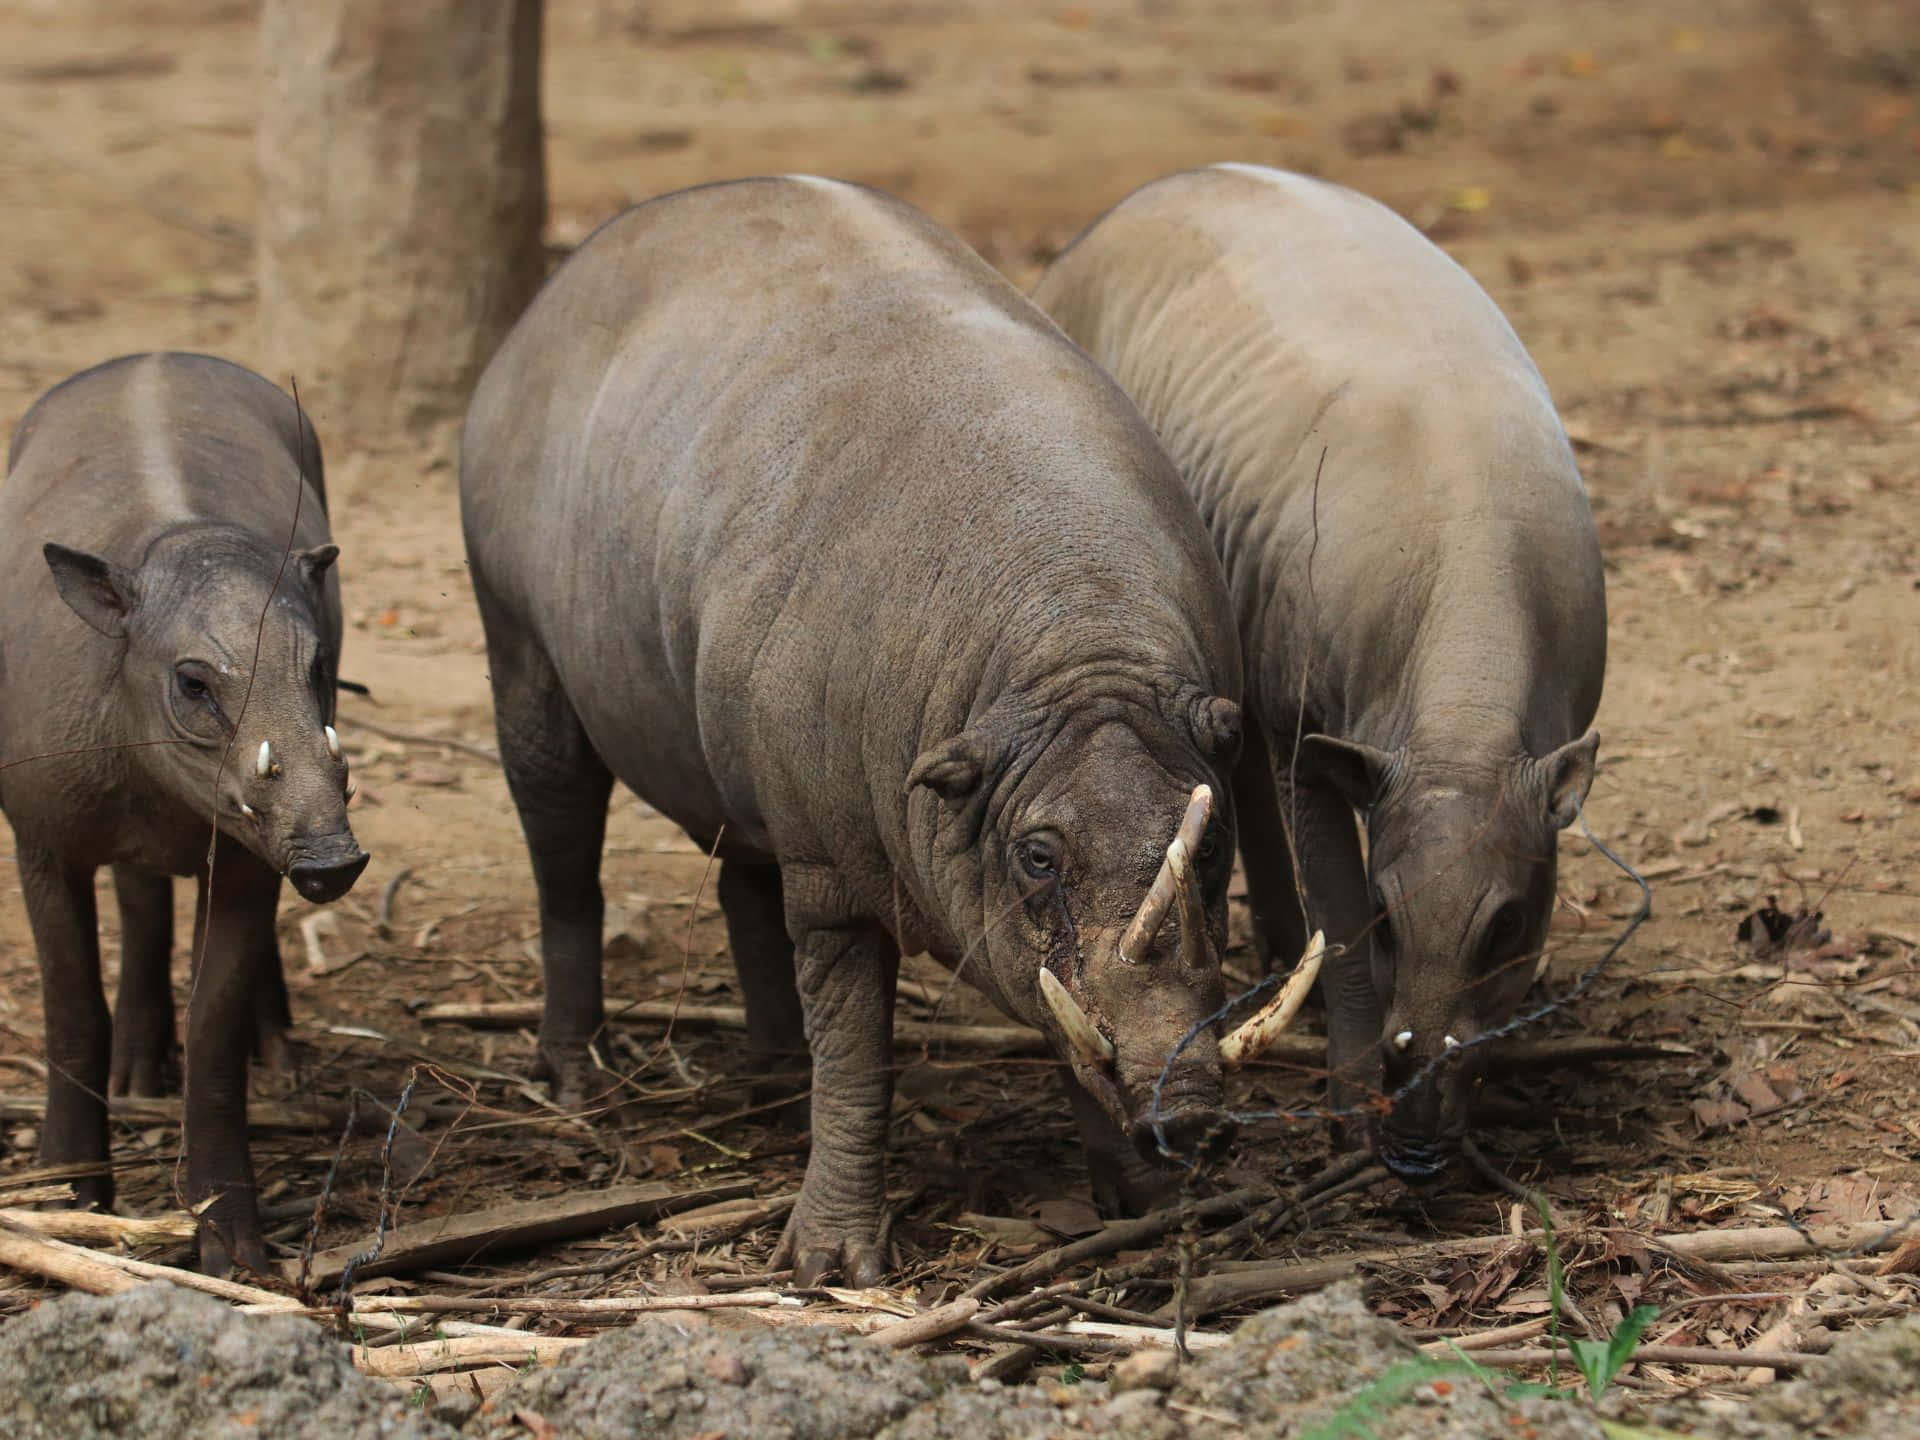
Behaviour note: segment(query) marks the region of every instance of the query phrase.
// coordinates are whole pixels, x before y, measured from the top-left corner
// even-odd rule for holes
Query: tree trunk
[[[264,78],[258,152],[260,192],[257,247],[263,364],[276,383],[294,379],[323,436],[356,447],[417,438],[463,413],[481,369],[542,280],[545,183],[539,96],[541,0],[265,0],[261,21]]]

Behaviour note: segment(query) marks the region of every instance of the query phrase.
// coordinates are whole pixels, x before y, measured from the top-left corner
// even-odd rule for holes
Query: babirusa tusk
[[[1094,1066],[1110,1064],[1114,1057],[1114,1047],[1051,971],[1043,966],[1039,971],[1038,984],[1040,993],[1048,1008],[1058,1022],[1076,1058]]]
[[[1404,1051],[1410,1046],[1414,1038],[1414,1032],[1408,1028],[1395,1034],[1393,1038],[1393,1044],[1397,1050]]]
[[[341,760],[342,752],[338,734],[331,725],[323,726],[328,751],[330,758],[336,761]]]
[[[345,787],[343,798],[343,803],[352,801],[357,792],[357,783],[349,781]]]
[[[258,818],[257,811],[245,802],[241,802],[239,807],[243,816],[251,820]]]
[[[256,772],[257,776],[264,779],[270,775],[272,767],[272,756],[270,742],[263,740],[260,745],[256,760]]]
[[[1293,1023],[1319,973],[1326,949],[1324,933],[1316,931],[1301,958],[1272,1001],[1226,1036],[1219,1045],[1222,1064],[1229,1069],[1236,1069],[1263,1053]]]
[[[1451,1034],[1443,1035],[1443,1044],[1445,1049],[1449,1051],[1459,1047],[1459,1041]]]
[[[1211,811],[1211,788],[1203,784],[1194,789],[1169,851],[1139,908],[1119,941],[1118,954],[1126,964],[1139,964],[1144,960],[1176,897],[1174,845],[1185,847],[1181,859],[1188,859],[1198,848]],[[1190,927],[1197,937],[1201,927]]]
[[[1184,839],[1178,833],[1166,851],[1166,865],[1172,876],[1180,920],[1180,963],[1195,971],[1203,966],[1207,958],[1205,938],[1206,918],[1200,892],[1192,871],[1191,854]]]

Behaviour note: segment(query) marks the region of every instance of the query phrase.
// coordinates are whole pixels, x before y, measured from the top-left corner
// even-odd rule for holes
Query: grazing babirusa
[[[1486,1049],[1468,1044],[1512,1016],[1530,984],[1554,906],[1557,832],[1573,820],[1593,777],[1606,646],[1601,558],[1583,484],[1546,385],[1500,310],[1464,270],[1384,206],[1335,184],[1254,166],[1225,165],[1160,179],[1123,200],[1050,265],[1034,298],[1128,390],[1179,465],[1225,565],[1242,641],[1251,724],[1235,792],[1255,917],[1276,954],[1293,955],[1306,932],[1288,840],[1296,847],[1307,912],[1339,951],[1324,967],[1335,1109],[1363,1106],[1382,1089],[1399,1097],[1378,1131],[1383,1158],[1408,1177],[1434,1173],[1457,1139]],[[1354,812],[1366,817],[1364,859]]]
[[[266,1264],[246,1135],[246,1084],[251,1043],[270,1044],[288,1022],[274,923],[282,875],[316,903],[343,895],[367,863],[346,818],[348,770],[332,725],[341,620],[317,441],[289,397],[252,372],[207,356],[165,352],[121,358],[76,375],[42,397],[18,424],[0,497],[0,805],[14,828],[18,865],[42,976],[49,1082],[41,1162],[89,1167],[73,1184],[81,1205],[111,1204],[106,1096],[160,1091],[173,1042],[171,876],[198,876],[200,902],[185,1049],[186,1199],[201,1203],[200,1260],[207,1271]],[[116,1018],[110,1022],[101,983],[93,876],[111,865],[122,918],[122,978]]]
[[[1165,1194],[1167,1172],[1151,1165],[1154,1084],[1183,1038],[1223,1002],[1219,963],[1233,835],[1224,782],[1239,747],[1239,660],[1224,579],[1191,503],[1147,426],[1107,378],[978,257],[909,206],[853,185],[788,176],[698,188],[650,201],[608,222],[550,280],[482,377],[462,438],[462,515],[489,655],[501,751],[538,882],[546,990],[540,1062],[566,1098],[605,1092],[593,1047],[602,1030],[600,861],[608,796],[617,777],[721,857],[718,883],[758,1065],[812,1052],[812,1154],[780,1254],[807,1284],[835,1269],[859,1285],[879,1278],[895,978],[901,953],[930,952],[1057,1042],[1103,1204],[1133,1208]],[[1206,1027],[1168,1072],[1159,1117],[1170,1147],[1189,1147],[1220,1128],[1219,1036]]]

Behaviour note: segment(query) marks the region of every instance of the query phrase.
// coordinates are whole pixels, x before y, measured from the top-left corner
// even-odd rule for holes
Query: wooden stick
[[[1827,1357],[1817,1353],[1755,1350],[1747,1351],[1720,1350],[1709,1347],[1652,1344],[1637,1347],[1627,1363],[1742,1368],[1797,1369],[1820,1363]],[[1551,1364],[1556,1356],[1553,1349],[1487,1349],[1474,1352],[1474,1363],[1493,1366],[1514,1367]],[[1562,1364],[1569,1364],[1567,1353],[1561,1350],[1559,1357]]]
[[[753,1185],[744,1181],[687,1191],[659,1181],[518,1203],[412,1223],[388,1231],[380,1256],[355,1268],[355,1276],[367,1278],[467,1261],[481,1255],[526,1248],[656,1220],[677,1210],[749,1194]],[[338,1283],[350,1263],[371,1247],[371,1236],[314,1255],[307,1280],[317,1290]],[[290,1281],[299,1279],[299,1260],[282,1261],[280,1271]]]
[[[522,1297],[480,1298],[441,1296],[376,1296],[356,1301],[351,1314],[357,1318],[379,1314],[396,1316],[495,1312],[532,1315],[620,1315],[742,1307],[798,1307],[804,1301],[768,1289],[724,1293],[662,1296],[547,1298]],[[324,1307],[313,1313],[334,1313]]]
[[[1236,1306],[1267,1302],[1315,1291],[1370,1266],[1427,1267],[1445,1260],[1486,1255],[1521,1240],[1543,1247],[1546,1233],[1530,1229],[1520,1235],[1502,1234],[1362,1251],[1311,1262],[1252,1265],[1194,1279],[1188,1290],[1189,1313],[1197,1316]],[[1709,1230],[1659,1236],[1639,1236],[1651,1249],[1706,1263],[1820,1255],[1833,1251],[1871,1253],[1898,1242],[1904,1227],[1880,1221],[1798,1229],[1788,1226]],[[1583,1232],[1562,1229],[1557,1238],[1563,1250]]]
[[[1111,1224],[1089,1236],[1045,1252],[1012,1269],[977,1281],[963,1293],[981,1299],[1056,1273],[1074,1264],[1138,1246],[1196,1219],[1208,1219],[1240,1213],[1268,1198],[1268,1191],[1246,1188],[1195,1202],[1163,1208],[1138,1219]]]
[[[494,1364],[516,1368],[557,1359],[567,1352],[589,1342],[586,1338],[523,1335],[515,1339],[492,1336],[457,1337],[414,1344],[400,1344],[376,1348],[352,1346],[352,1361],[361,1372],[372,1377],[416,1376],[447,1370]]]
[[[308,1133],[318,1131],[336,1132],[345,1122],[348,1107],[338,1103],[251,1101],[248,1106],[248,1127],[255,1131]],[[184,1117],[184,1102],[178,1097],[121,1097],[108,1099],[109,1118],[115,1122],[141,1126],[182,1124]],[[37,1123],[43,1121],[46,1103],[43,1096],[0,1095],[0,1121]]]
[[[1443,1358],[1457,1350],[1470,1352],[1501,1347],[1511,1342],[1535,1338],[1550,1328],[1552,1321],[1548,1315],[1531,1320],[1478,1332],[1473,1332],[1421,1342],[1420,1349],[1427,1354]]]
[[[963,1333],[976,1338],[1078,1355],[1103,1356],[1129,1352],[1135,1347],[1128,1342],[1089,1336],[1073,1336],[1043,1331],[1024,1331],[988,1325],[973,1319],[965,1325]]]
[[[898,1349],[943,1338],[966,1327],[980,1309],[980,1301],[970,1296],[963,1297],[915,1316],[881,1326],[872,1332],[872,1338],[890,1348]]]
[[[151,1281],[170,1283],[237,1303],[241,1314],[337,1314],[331,1310],[311,1310],[292,1299],[260,1288],[187,1270],[144,1262],[117,1254],[96,1252],[0,1224],[0,1264],[92,1294],[114,1294]],[[500,1328],[450,1320],[437,1326],[445,1333],[459,1337],[517,1338],[517,1333]],[[364,1323],[375,1328],[396,1328],[408,1322],[374,1313]]]
[[[412,1377],[382,1377],[382,1382],[411,1399],[423,1386],[431,1391],[433,1407],[471,1400],[482,1405],[516,1378],[517,1372],[501,1365],[483,1369],[451,1371]]]
[[[40,1211],[8,1208],[0,1210],[0,1223],[59,1239],[94,1244],[159,1244],[192,1240],[197,1233],[198,1222],[192,1215],[180,1214],[148,1218],[126,1217],[89,1211],[67,1210]]]
[[[1176,1336],[1173,1328],[1088,1320],[1072,1320],[1060,1327],[1060,1332],[1068,1335],[1102,1337],[1140,1346],[1176,1348]],[[1189,1331],[1184,1338],[1189,1350],[1221,1347],[1230,1343],[1231,1336],[1224,1333]]]
[[[1037,1030],[1022,1025],[964,1025],[896,1019],[893,1038],[898,1045],[947,1045],[1005,1053],[1050,1053],[1046,1037]],[[745,1012],[742,1006],[681,1004],[665,1001],[628,1001],[609,999],[604,1003],[608,1022],[615,1025],[656,1025],[670,1022],[691,1027],[745,1029]],[[542,1002],[488,1002],[484,1003],[444,1003],[422,1008],[415,1017],[425,1023],[457,1023],[479,1028],[519,1028],[540,1023]]]
[[[109,1295],[139,1286],[140,1279],[77,1247],[55,1247],[59,1244],[0,1223],[0,1264],[21,1273],[40,1277],[88,1294]]]
[[[58,1184],[35,1185],[12,1189],[0,1190],[0,1206],[10,1207],[25,1207],[46,1204],[72,1205],[75,1198],[71,1183],[63,1182]]]
[[[1766,1260],[1821,1255],[1840,1250],[1862,1255],[1881,1251],[1912,1234],[1920,1214],[1895,1222],[1867,1222],[1799,1228],[1788,1226],[1717,1229],[1648,1238],[1650,1243],[1686,1258],[1707,1262]]]

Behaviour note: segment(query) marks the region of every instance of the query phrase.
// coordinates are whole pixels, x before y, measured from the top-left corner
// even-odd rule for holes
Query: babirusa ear
[[[310,584],[318,585],[338,557],[340,548],[336,545],[329,543],[300,553],[298,561],[302,574]]]
[[[42,548],[60,596],[89,626],[108,638],[122,638],[126,634],[129,617],[139,601],[132,573],[102,557],[48,541]]]
[[[1216,695],[1197,693],[1188,703],[1188,721],[1196,745],[1223,773],[1230,773],[1238,760],[1241,747],[1243,723],[1241,707],[1232,701]]]
[[[947,801],[959,801],[971,794],[978,787],[984,768],[984,758],[978,744],[969,734],[964,733],[929,749],[916,760],[907,777],[907,789],[925,785]]]
[[[1596,730],[1589,730],[1584,736],[1553,751],[1538,762],[1544,781],[1547,815],[1556,829],[1565,829],[1574,822],[1594,778],[1599,737]]]
[[[1365,811],[1371,808],[1387,785],[1396,762],[1392,754],[1361,743],[1318,734],[1302,737],[1299,758],[1300,778],[1330,786],[1356,810]],[[1285,764],[1288,757],[1283,754],[1275,755],[1275,764]]]

